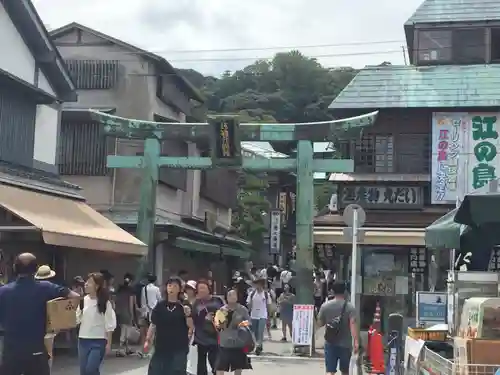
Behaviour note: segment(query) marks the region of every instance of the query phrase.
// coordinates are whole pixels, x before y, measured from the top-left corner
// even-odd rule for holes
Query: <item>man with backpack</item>
[[[325,348],[324,346],[326,375],[335,375],[337,371],[337,364],[342,375],[348,375],[350,363],[351,355],[358,353],[359,345],[359,339],[357,326],[355,318],[356,316],[355,309],[351,303],[346,300],[346,287],[344,283],[333,283],[332,290],[334,294],[334,299],[330,300],[321,306],[318,315],[318,327],[325,326]]]
[[[250,312],[251,324],[251,329],[255,336],[256,342],[256,347],[255,351],[256,355],[261,355],[263,348],[263,339],[272,303],[272,299],[269,293],[264,289],[267,282],[267,278],[257,278],[254,282],[255,289],[250,292],[247,298],[247,307]]]

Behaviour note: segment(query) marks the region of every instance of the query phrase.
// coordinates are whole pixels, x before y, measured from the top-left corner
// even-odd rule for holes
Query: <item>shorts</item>
[[[352,351],[351,348],[342,347],[335,344],[325,342],[324,351],[326,372],[333,373],[335,374],[337,371],[337,362],[339,367],[340,372],[344,373],[348,373],[349,371],[351,355]]]

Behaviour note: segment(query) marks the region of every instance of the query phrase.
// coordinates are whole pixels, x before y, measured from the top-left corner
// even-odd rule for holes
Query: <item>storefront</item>
[[[39,258],[39,263],[50,264],[56,271],[61,280],[67,280],[74,276],[106,268],[105,262],[97,261],[104,254],[112,256],[103,257],[111,259],[120,255],[132,260],[146,253],[146,246],[132,235],[117,226],[86,204],[83,199],[76,199],[39,190],[33,190],[12,185],[0,184],[0,227],[1,267],[2,279],[8,279],[12,270],[12,262],[16,255],[22,252],[32,252]]]

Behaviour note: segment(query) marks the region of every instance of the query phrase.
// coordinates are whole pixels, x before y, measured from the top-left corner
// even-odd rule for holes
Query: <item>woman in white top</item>
[[[112,335],[116,327],[116,316],[109,298],[109,294],[108,290],[105,286],[105,281],[103,275],[99,273],[91,273],[85,284],[85,291],[87,294],[84,298],[83,309],[78,308],[77,313],[77,323],[80,324],[79,335],[79,351],[80,375],[100,375],[100,367],[105,355],[111,351]]]

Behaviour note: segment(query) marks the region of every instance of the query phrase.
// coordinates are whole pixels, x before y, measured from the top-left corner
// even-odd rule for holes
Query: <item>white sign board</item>
[[[433,113],[432,124],[432,179],[431,186],[432,194],[431,199],[433,204],[453,204],[462,200],[465,195],[479,189],[486,188],[489,182],[499,178],[500,156],[496,156],[500,150],[500,115],[496,113]]]
[[[312,345],[313,330],[314,324],[314,305],[294,305],[293,308],[292,335],[292,341],[294,345],[308,346]]]
[[[459,172],[460,164],[463,160],[460,156],[463,152],[464,141],[465,135],[468,129],[468,113],[433,113],[432,122],[431,164],[432,170],[431,192],[432,192],[431,198],[432,204],[455,204],[458,196],[460,195],[461,173]]]

